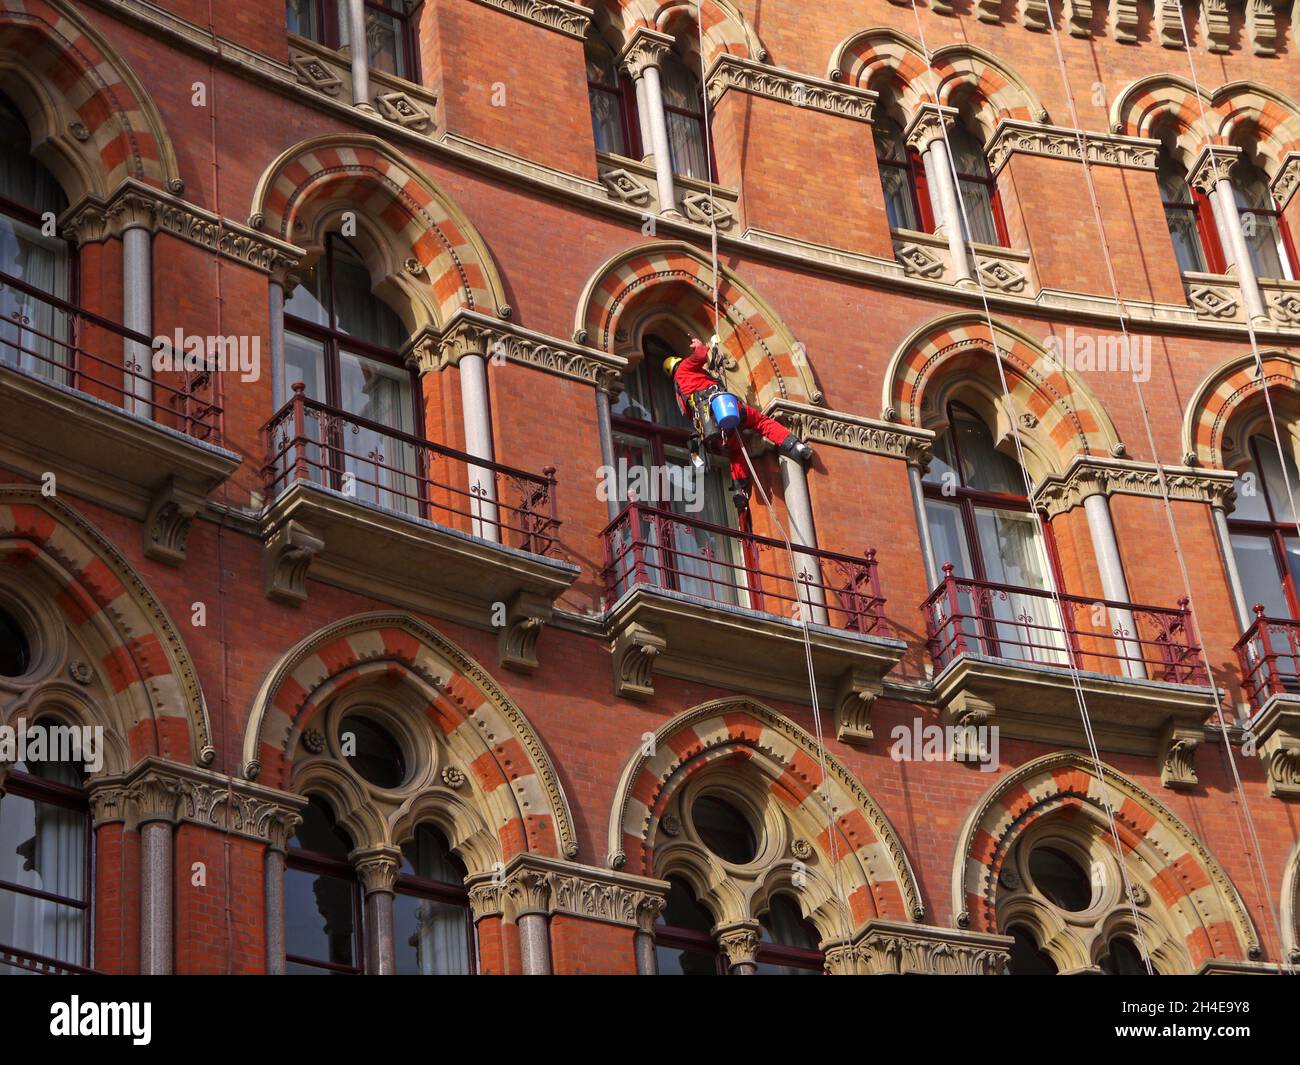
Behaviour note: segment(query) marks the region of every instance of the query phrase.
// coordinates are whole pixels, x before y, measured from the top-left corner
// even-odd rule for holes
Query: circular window
[[[27,672],[31,659],[31,648],[23,629],[16,619],[6,611],[0,608],[0,676],[13,677],[21,676]]]
[[[1034,849],[1029,856],[1029,871],[1034,884],[1042,895],[1059,908],[1073,912],[1082,911],[1088,907],[1093,897],[1092,885],[1088,875],[1077,861],[1062,851],[1049,846],[1042,846]]]
[[[370,718],[350,713],[339,724],[339,743],[342,754],[353,770],[366,781],[380,788],[396,788],[405,781],[407,774],[406,762],[401,745],[387,730]]]
[[[726,861],[736,864],[744,864],[753,860],[757,852],[757,840],[750,821],[732,805],[711,795],[705,795],[696,799],[692,805],[691,816],[697,833],[706,846],[716,855]]]

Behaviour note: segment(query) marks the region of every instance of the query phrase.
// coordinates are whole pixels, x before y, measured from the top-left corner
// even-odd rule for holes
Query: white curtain
[[[470,972],[468,914],[465,906],[429,899],[399,894],[394,903],[395,940],[399,955],[398,970],[403,973],[425,975],[462,975]],[[404,849],[410,871],[416,876],[441,883],[461,885],[463,879],[441,836],[423,827],[418,831],[415,843]]]

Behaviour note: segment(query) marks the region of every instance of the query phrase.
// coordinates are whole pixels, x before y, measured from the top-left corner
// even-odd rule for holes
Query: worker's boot
[[[737,511],[742,511],[748,508],[752,483],[749,478],[739,478],[732,481],[732,499]]]
[[[793,458],[806,468],[810,464],[814,456],[812,449],[792,434],[778,447],[779,454]]]

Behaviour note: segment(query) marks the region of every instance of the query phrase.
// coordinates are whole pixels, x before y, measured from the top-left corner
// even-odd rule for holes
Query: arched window
[[[1103,972],[1110,975],[1149,975],[1139,949],[1129,937],[1117,934],[1109,941],[1107,953],[1101,958],[1099,965]]]
[[[947,430],[935,441],[934,456],[924,480],[925,512],[936,564],[952,563],[956,577],[989,585],[962,604],[964,632],[978,640],[987,654],[1051,664],[1064,664],[1064,638],[1060,632],[1059,612],[1052,600],[1016,594],[1016,590],[1051,591],[1052,544],[1046,542],[1026,493],[1025,479],[1018,463],[998,450],[986,422],[966,406],[949,403]]]
[[[586,67],[593,134],[596,150],[626,156],[639,158],[641,153],[639,142],[634,94],[630,91],[627,78],[620,72],[617,60],[612,50],[604,41],[597,38],[588,38],[585,47]]]
[[[803,917],[797,900],[783,892],[772,896],[767,912],[760,917],[761,934],[757,957],[757,974],[762,975],[820,975],[824,968],[824,957],[820,949],[820,937],[814,927]]]
[[[1020,926],[1013,926],[1006,931],[1013,939],[1008,967],[1008,975],[1025,975],[1038,976],[1057,975],[1059,970],[1055,962],[1040,949],[1032,932]]]
[[[64,193],[51,174],[32,156],[30,136],[19,111],[9,100],[0,95],[0,362],[66,384],[71,318],[53,302],[42,297],[72,301],[72,255],[66,240],[45,234],[48,220],[59,216],[68,205]]]
[[[704,124],[704,99],[698,78],[676,53],[669,53],[662,61],[660,73],[663,100],[673,173],[703,180],[712,180],[706,150]]]
[[[981,142],[971,130],[973,122],[958,121],[949,132],[949,144],[958,181],[959,192],[965,209],[963,222],[966,238],[973,242],[1006,247],[1009,243],[996,181],[991,172]]]
[[[396,972],[400,975],[466,975],[474,972],[474,930],[465,882],[465,868],[452,852],[443,833],[431,825],[419,825],[411,841],[402,847],[402,865],[396,882],[393,914]]]
[[[361,500],[409,513],[418,513],[420,482],[414,475],[419,468],[417,435],[420,424],[414,376],[398,351],[407,334],[396,314],[372,293],[369,272],[357,251],[344,237],[329,233],[324,250],[284,306],[286,319],[284,388],[303,381],[307,398],[325,406],[306,428],[322,449],[311,456],[314,477]]]
[[[347,857],[354,845],[345,832],[335,824],[333,813],[323,800],[313,795],[302,813],[302,821],[288,848],[285,881],[285,935],[287,972],[303,974],[320,973],[357,974],[363,972],[361,891],[357,876]]]
[[[658,975],[721,975],[725,973],[724,960],[712,935],[713,919],[707,910],[697,901],[690,885],[679,877],[670,876],[666,906],[660,915],[655,935],[657,969]]]
[[[1229,521],[1232,550],[1249,608],[1261,603],[1268,617],[1300,619],[1300,543],[1288,488],[1300,504],[1300,474],[1289,448],[1284,444],[1280,462],[1277,445],[1271,435],[1255,434],[1247,442],[1248,458],[1238,466],[1237,500]]]
[[[1232,170],[1231,180],[1246,243],[1257,277],[1270,279],[1293,279],[1295,259],[1288,232],[1264,171],[1243,154]]]
[[[743,560],[737,540],[720,531],[748,523],[748,515],[739,520],[729,490],[728,466],[721,456],[703,452],[704,468],[695,469],[688,449],[693,423],[680,409],[672,382],[662,368],[665,359],[688,351],[686,334],[665,324],[661,332],[647,333],[643,342],[644,354],[639,364],[624,377],[624,388],[611,409],[616,461],[628,473],[626,486],[632,486],[635,471],[647,471],[640,479],[653,493],[648,500],[643,489],[638,498],[664,517],[647,516],[638,535],[650,546],[645,577],[651,582],[718,601],[736,604],[744,598]],[[670,515],[681,515],[681,521],[672,521]]]
[[[1162,145],[1158,158],[1157,178],[1168,227],[1180,271],[1223,273],[1225,267],[1211,208],[1205,194],[1190,187],[1187,170],[1168,143]]]
[[[905,229],[932,232],[934,227],[924,177],[924,171],[917,153],[906,144],[902,128],[895,120],[879,110],[873,128],[877,162],[890,229]]]
[[[419,4],[410,0],[365,0],[364,7],[369,67],[411,81],[418,81],[418,54],[414,13]],[[348,47],[350,42],[350,25],[347,0],[286,0],[286,23],[289,31],[336,49]]]
[[[0,972],[83,972],[89,958],[91,930],[90,909],[91,841],[89,805],[84,791],[85,776],[82,767],[68,761],[17,762],[8,773],[0,800]],[[36,724],[56,728],[58,724],[41,720]]]

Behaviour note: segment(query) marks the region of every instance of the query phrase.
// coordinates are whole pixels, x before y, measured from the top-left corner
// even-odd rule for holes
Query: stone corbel
[[[536,645],[543,626],[552,618],[553,608],[549,598],[524,590],[516,594],[506,607],[504,623],[499,632],[498,645],[499,662],[502,666],[519,672],[530,673],[537,667]]]
[[[1221,53],[1229,51],[1230,31],[1230,18],[1226,0],[1201,0],[1201,15],[1204,35],[1207,49],[1212,52]]]
[[[204,496],[181,489],[172,477],[153,496],[143,527],[143,549],[145,556],[175,567],[185,561],[188,536],[195,516],[203,508]]]
[[[1137,35],[1139,19],[1137,4],[1137,0],[1111,0],[1111,19],[1114,28],[1113,32],[1115,40],[1121,43],[1136,43],[1138,39]]]
[[[1249,726],[1249,731],[1255,738],[1256,751],[1265,764],[1269,794],[1279,799],[1300,799],[1300,701],[1292,695],[1272,696]]]
[[[1009,959],[1012,942],[1010,937],[923,925],[870,919],[854,937],[852,942],[828,948],[826,952],[828,966],[834,975],[923,974],[934,975],[999,975],[1004,973]]]
[[[92,816],[92,823],[96,828],[105,824],[126,822],[127,818],[127,796],[125,787],[118,781],[92,781],[88,787],[90,809]],[[0,787],[4,781],[0,776]],[[1,774],[4,767],[0,767]]]
[[[1025,27],[1031,30],[1045,30],[1049,28],[1047,4],[1048,0],[1023,0],[1022,9],[1022,20]]]
[[[1159,40],[1162,47],[1173,49],[1180,49],[1184,47],[1182,6],[1180,0],[1156,0],[1155,9],[1155,20],[1159,30]]]
[[[1272,191],[1280,211],[1286,211],[1291,197],[1300,185],[1300,152],[1290,151],[1284,158],[1272,183]]]
[[[1276,54],[1278,36],[1277,17],[1273,0],[1245,0],[1246,29],[1250,38],[1254,54],[1258,56],[1272,56]]]
[[[1001,22],[1001,0],[976,0],[975,11],[977,19],[982,22],[995,24]]]
[[[324,541],[313,534],[300,522],[288,520],[274,531],[263,546],[263,570],[265,594],[275,601],[294,606],[301,604],[307,598],[306,581],[308,570],[315,557],[324,547]]]
[[[1093,12],[1092,0],[1066,0],[1065,9],[1068,33],[1072,36],[1084,38],[1091,36],[1091,27]]]
[[[475,923],[487,917],[500,917],[504,911],[504,881],[496,873],[469,883],[467,889],[471,912]]]
[[[870,720],[870,713],[874,703],[883,690],[883,685],[865,671],[855,668],[844,670],[838,683],[835,698],[837,730],[837,737],[841,742],[867,744],[874,738]]]
[[[668,647],[665,638],[647,626],[636,622],[629,622],[615,638],[612,649],[615,690],[619,696],[630,699],[645,700],[654,697],[653,672],[657,657]]]
[[[943,715],[945,724],[953,729],[953,744],[951,755],[953,761],[979,768],[988,764],[991,756],[979,737],[985,734],[981,731],[989,726],[996,714],[996,707],[992,702],[967,693],[960,693],[946,707]],[[975,730],[975,746],[968,746],[966,740],[969,734],[968,730]]]
[[[1162,754],[1161,771],[1161,782],[1164,787],[1176,790],[1185,790],[1195,787],[1198,781],[1195,769],[1195,755],[1203,740],[1202,729],[1179,726],[1171,720],[1165,728],[1160,745]]]

